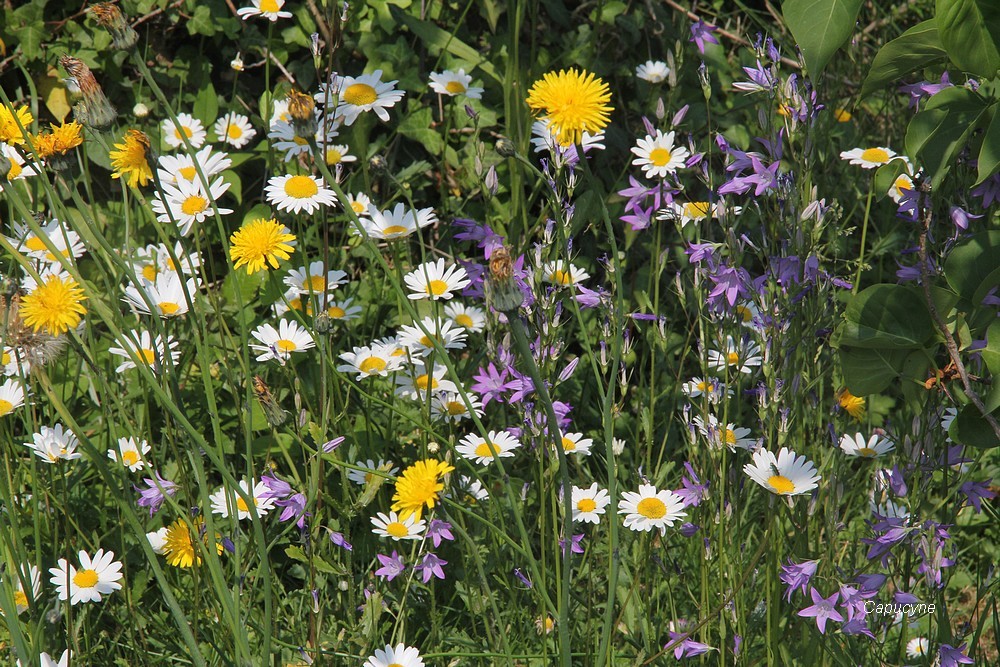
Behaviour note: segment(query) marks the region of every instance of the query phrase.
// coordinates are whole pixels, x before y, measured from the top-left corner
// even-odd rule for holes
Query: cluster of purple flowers
[[[423,583],[427,583],[433,578],[444,580],[446,577],[443,567],[449,563],[432,552],[427,552],[411,568],[422,577]],[[391,555],[375,554],[381,566],[374,572],[375,576],[391,581],[408,569],[403,557],[394,549]],[[453,541],[454,537],[451,531],[451,524],[445,521],[432,518],[426,531],[425,538],[430,539],[436,549],[444,540]]]

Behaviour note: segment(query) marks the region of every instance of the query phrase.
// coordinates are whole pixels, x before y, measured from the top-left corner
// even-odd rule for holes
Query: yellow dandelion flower
[[[86,311],[82,303],[87,297],[83,294],[83,290],[73,278],[67,275],[52,275],[43,283],[38,285],[32,292],[21,299],[19,314],[22,321],[36,332],[43,329],[49,334],[58,335],[78,325]]]
[[[244,225],[230,236],[230,256],[236,270],[245,264],[248,276],[260,270],[266,270],[266,264],[270,262],[271,268],[278,268],[278,259],[289,259],[291,253],[295,249],[288,243],[295,240],[295,236],[283,225],[273,219],[256,219]]]
[[[396,482],[391,509],[398,512],[401,519],[405,519],[413,514],[419,520],[425,505],[429,509],[433,508],[439,497],[438,493],[444,489],[444,485],[441,479],[444,475],[452,471],[454,467],[445,462],[432,459],[426,459],[417,462],[405,469]]]
[[[541,80],[535,82],[529,92],[527,104],[534,111],[544,111],[552,131],[556,134],[558,142],[563,146],[569,146],[580,142],[584,131],[594,135],[609,124],[612,107],[608,105],[611,98],[608,85],[591,73],[571,69],[546,73]]]
[[[839,405],[855,419],[859,421],[864,417],[866,406],[866,402],[864,398],[852,395],[846,387],[836,394]]]
[[[15,145],[25,143],[25,134],[21,129],[22,126],[26,130],[33,121],[33,117],[27,106],[23,106],[15,111],[5,106],[0,106],[0,142]],[[18,122],[20,122],[21,127],[18,126]]]
[[[116,179],[126,176],[128,184],[134,187],[138,185],[145,186],[152,178],[152,171],[148,161],[151,150],[149,138],[142,131],[131,129],[126,132],[123,142],[114,145],[117,150],[113,150],[109,153],[114,171],[112,177]]]
[[[76,122],[70,122],[58,126],[51,124],[51,132],[38,135],[35,141],[35,148],[40,157],[44,159],[54,155],[63,155],[83,143],[82,130],[82,125]]]
[[[183,519],[177,519],[167,530],[163,545],[163,553],[169,565],[181,568],[188,568],[202,564],[202,558],[196,553],[191,531]],[[193,521],[193,530],[200,535],[204,522],[201,518]],[[217,541],[216,546],[217,552],[220,556],[223,551],[223,545]]]

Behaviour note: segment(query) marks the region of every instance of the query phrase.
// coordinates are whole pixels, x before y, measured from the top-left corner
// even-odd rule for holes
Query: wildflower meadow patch
[[[727,2],[307,0],[121,0],[104,4],[26,0],[0,8],[0,660],[17,665],[353,665],[368,667],[488,665],[998,665],[1000,410],[1000,6],[981,0]]]

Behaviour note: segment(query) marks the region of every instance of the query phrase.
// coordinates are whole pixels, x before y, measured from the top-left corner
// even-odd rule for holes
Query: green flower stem
[[[874,181],[875,177],[873,173],[866,202],[865,213],[863,221],[858,262],[854,283],[852,289],[852,294],[857,294],[859,287],[864,260],[866,241],[874,190]]]

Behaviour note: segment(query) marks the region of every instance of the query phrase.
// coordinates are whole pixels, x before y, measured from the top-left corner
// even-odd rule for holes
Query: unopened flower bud
[[[516,154],[516,150],[512,141],[506,137],[502,137],[496,141],[495,148],[496,152],[503,157],[514,157]]]
[[[662,121],[665,116],[666,111],[664,102],[662,97],[658,98],[656,107],[655,114],[658,120]]]
[[[489,263],[489,270],[485,286],[487,300],[495,309],[505,313],[517,310],[523,302],[524,296],[513,277],[513,264],[506,246],[502,246],[493,250]]]
[[[112,48],[119,50],[132,50],[138,40],[138,35],[128,22],[127,18],[114,1],[99,3],[91,6],[89,10],[93,14],[99,25],[107,29],[112,36]]]
[[[369,170],[375,175],[379,175],[386,171],[386,163],[384,158],[380,155],[373,155],[369,161]]]
[[[712,95],[711,83],[710,82],[707,73],[707,67],[703,61],[698,68],[698,76],[704,97],[706,101],[710,100]]]
[[[60,59],[60,63],[75,81],[83,98],[72,107],[77,120],[88,128],[101,131],[108,129],[112,125],[118,113],[110,103],[97,82],[88,66],[79,59],[64,54]]]
[[[315,316],[313,323],[314,328],[317,333],[324,334],[328,333],[332,327],[332,321],[330,316],[326,311],[322,311]]]
[[[487,171],[484,179],[484,183],[486,187],[493,196],[497,195],[499,187],[498,178],[495,166],[491,165]]]
[[[139,102],[134,105],[133,109],[133,113],[136,118],[140,119],[144,118],[148,115],[150,111],[148,107],[143,102]]]
[[[315,102],[312,96],[293,90],[288,93],[288,110],[296,136],[305,139],[313,139],[318,129],[315,114]]]
[[[241,53],[239,51],[235,57],[230,63],[230,68],[237,72],[242,72],[244,69],[244,62],[241,57]]]

